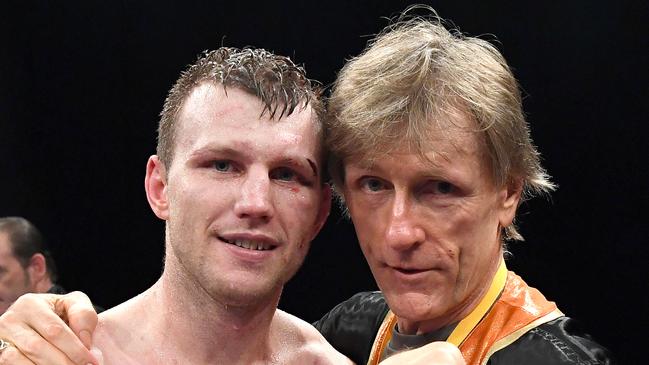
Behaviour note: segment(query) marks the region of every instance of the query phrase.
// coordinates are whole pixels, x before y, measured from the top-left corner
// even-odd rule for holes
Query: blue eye
[[[293,181],[297,179],[297,177],[296,173],[292,170],[288,168],[280,168],[273,170],[271,173],[271,178],[283,181]]]
[[[369,191],[376,192],[381,190],[385,188],[385,186],[383,182],[379,179],[373,178],[367,178],[362,180],[361,184],[362,188],[363,188]]]
[[[457,189],[453,184],[445,181],[431,181],[425,185],[422,192],[437,195],[449,195],[455,193]]]
[[[228,172],[232,170],[232,163],[229,161],[223,160],[219,160],[221,161],[217,161],[213,162],[213,166],[215,170],[222,172]]]

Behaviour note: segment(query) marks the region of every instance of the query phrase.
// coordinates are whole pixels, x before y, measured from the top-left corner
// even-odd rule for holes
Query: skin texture
[[[9,341],[14,345],[7,348],[0,355],[0,364],[20,365],[25,364],[55,364],[59,365],[82,364],[100,364],[88,349],[92,346],[92,334],[97,324],[97,315],[88,297],[80,292],[74,292],[64,295],[40,294],[26,294],[20,297],[0,318],[0,337]]]
[[[418,154],[402,149],[378,158],[370,165],[362,158],[348,159],[345,163],[345,179],[344,194],[362,249],[374,276],[391,309],[398,317],[399,331],[412,334],[429,332],[460,320],[472,310],[487,289],[502,257],[500,233],[502,227],[511,224],[520,198],[520,184],[500,187],[493,184],[485,154],[485,147],[478,134],[470,131],[476,124],[464,114],[456,113],[448,127],[433,134],[430,139],[431,148],[424,159]]]
[[[101,352],[95,347],[92,352],[95,357],[87,350],[91,345],[91,335],[97,324],[97,316],[88,297],[79,291],[63,295],[37,294],[28,294],[20,298],[0,320],[0,336],[10,339],[17,347],[10,347],[0,355],[0,364],[25,365],[37,364],[46,365],[69,365],[73,364],[84,365],[89,363],[102,365],[106,363]],[[286,352],[280,363],[295,364],[350,364],[351,362],[328,345],[317,331],[307,323],[289,314],[276,310],[273,330],[284,334],[275,338],[275,343],[283,347],[292,348],[291,352]],[[446,342],[435,342],[421,348],[394,355],[380,364],[418,365],[465,365],[458,348]],[[110,340],[103,337],[101,329],[95,336],[95,342]],[[133,364],[133,360],[122,356],[120,364]],[[69,319],[69,327],[62,321],[61,316]],[[48,340],[33,341],[41,336]],[[120,356],[117,349],[111,356]],[[15,348],[19,347],[24,353]],[[126,334],[129,339],[134,338]]]

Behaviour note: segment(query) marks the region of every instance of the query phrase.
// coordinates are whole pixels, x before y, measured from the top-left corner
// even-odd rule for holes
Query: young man
[[[161,277],[150,289],[130,300],[101,314],[92,341],[103,357],[99,362],[106,365],[151,364],[346,364],[352,362],[333,349],[311,325],[276,308],[282,288],[302,263],[311,241],[323,225],[329,212],[331,192],[323,180],[322,107],[319,97],[302,71],[288,59],[263,50],[222,48],[205,55],[183,73],[170,92],[161,114],[157,154],[148,159],[145,182],[146,195],[154,214],[166,222],[166,247],[165,266]],[[30,326],[11,326],[25,315],[48,311],[36,298],[22,297],[2,318],[5,332],[0,331],[0,364],[77,364],[98,363],[83,346],[63,323],[42,317]],[[54,298],[49,309],[69,315],[70,325],[88,347],[96,318],[85,324],[77,320],[78,309]],[[462,364],[461,356],[441,343],[430,347],[439,364]],[[396,364],[425,360],[429,353],[417,353],[390,360]],[[92,309],[81,308],[81,317]]]
[[[322,178],[321,103],[302,71],[288,59],[262,50],[222,48],[205,55],[183,73],[170,92],[161,115],[158,154],[150,157],[147,165],[145,183],[146,194],[153,212],[166,222],[166,247],[165,266],[161,278],[147,291],[101,315],[93,341],[102,352],[105,365],[182,363],[189,364],[317,363],[336,364],[349,361],[335,352],[310,325],[276,308],[284,284],[301,265],[311,241],[321,228],[329,212],[330,192]],[[64,354],[60,353],[48,360],[57,364],[69,363]]]

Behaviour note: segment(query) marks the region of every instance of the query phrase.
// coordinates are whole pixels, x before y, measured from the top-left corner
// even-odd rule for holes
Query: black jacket
[[[610,354],[606,349],[592,340],[589,335],[582,331],[574,320],[568,317],[561,317],[534,328],[510,345],[494,353],[488,361],[488,365],[559,365],[568,364],[587,365],[614,364]],[[346,301],[338,305],[318,321],[313,324],[335,348],[359,365],[367,364],[373,342],[380,326],[388,311],[388,307],[381,292],[363,292],[355,295]]]

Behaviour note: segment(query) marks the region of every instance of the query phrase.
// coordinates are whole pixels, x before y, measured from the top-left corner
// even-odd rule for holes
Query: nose
[[[239,191],[239,197],[235,203],[234,210],[235,214],[240,218],[267,221],[273,216],[273,206],[271,200],[270,181],[267,170],[259,169],[257,170],[251,169],[245,176]]]
[[[389,217],[386,229],[385,240],[386,244],[391,248],[398,251],[406,251],[412,249],[425,240],[425,232],[419,225],[413,205],[406,192],[400,192],[396,191],[389,213]]]

